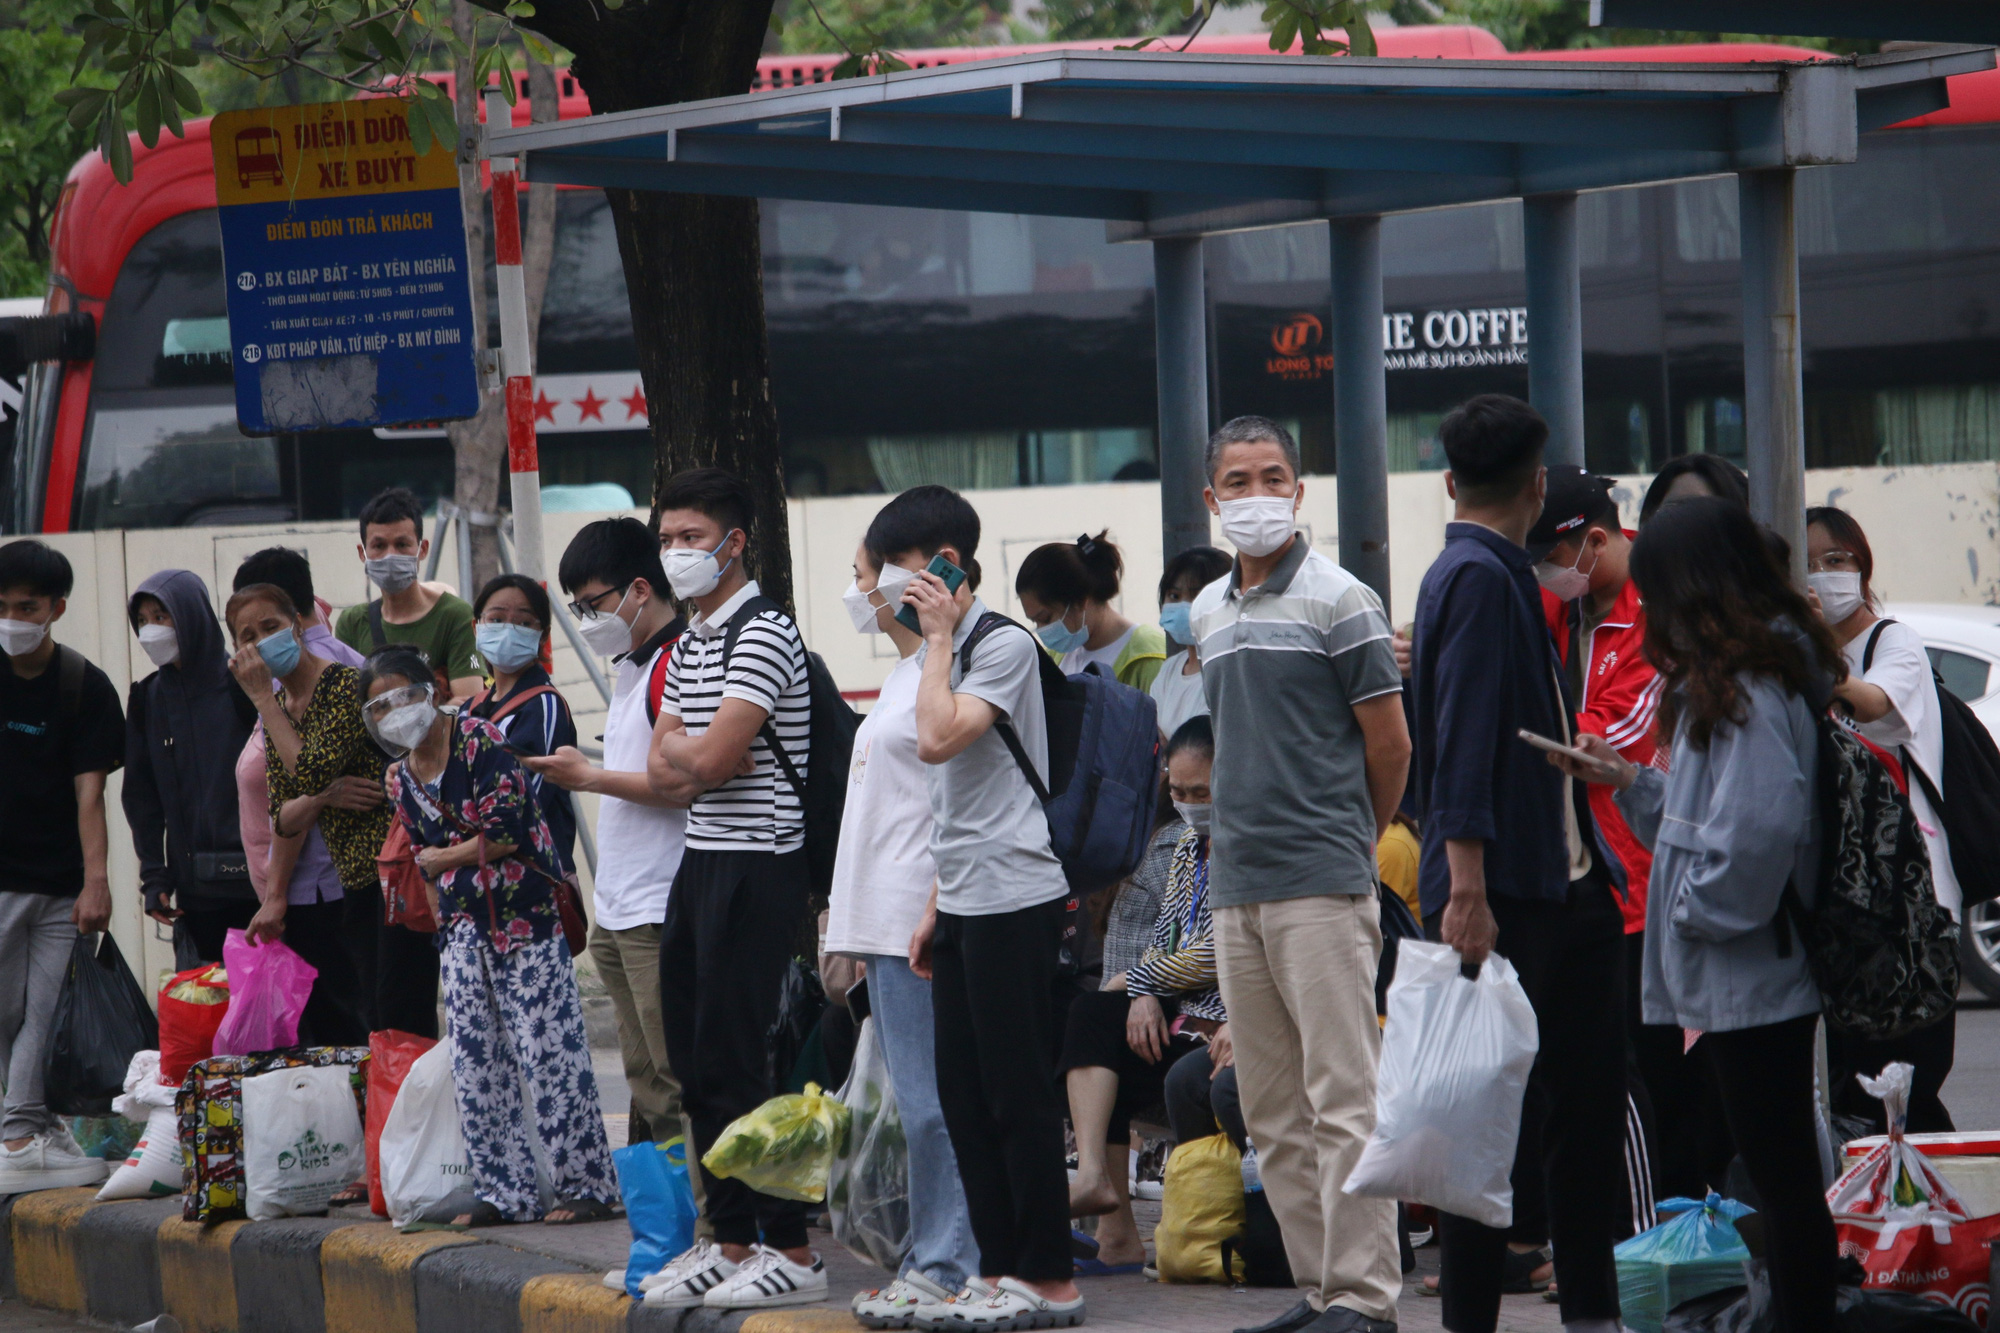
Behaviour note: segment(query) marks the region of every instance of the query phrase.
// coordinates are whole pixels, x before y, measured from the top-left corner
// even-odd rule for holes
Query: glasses
[[[481,614],[480,624],[510,624],[538,631],[546,630],[533,612],[525,609],[510,611],[500,608],[490,608]],[[571,608],[574,612],[575,606],[574,602]],[[582,613],[577,613],[580,619]]]
[[[1808,559],[1808,571],[1813,573],[1836,572],[1858,572],[1860,567],[1858,559],[1852,552],[1836,549]]]
[[[434,684],[410,684],[388,690],[366,701],[362,706],[363,718],[377,723],[395,709],[411,703],[428,700],[434,693]]]
[[[573,616],[580,620],[596,619],[602,614],[601,605],[607,599],[617,595],[621,595],[630,587],[630,583],[616,587],[609,588],[591,597],[574,600],[569,603],[569,608]]]

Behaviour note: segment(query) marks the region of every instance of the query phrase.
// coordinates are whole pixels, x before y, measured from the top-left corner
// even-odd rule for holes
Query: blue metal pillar
[[[1202,463],[1209,426],[1207,324],[1201,237],[1154,239],[1157,412],[1163,556],[1169,560],[1185,549],[1210,543],[1210,517],[1202,495],[1207,482]]]
[[[1746,456],[1752,514],[1790,543],[1794,576],[1803,584],[1805,568],[1804,430],[1795,209],[1796,169],[1780,168],[1739,173],[1739,196],[1744,355]]]
[[[1340,564],[1378,593],[1386,612],[1390,606],[1390,581],[1386,438],[1386,382],[1382,334],[1383,300],[1379,216],[1364,216],[1331,220],[1332,346],[1334,361],[1334,412],[1337,483],[1337,519]]]
[[[1576,192],[1529,196],[1523,201],[1529,348],[1529,399],[1550,427],[1546,462],[1585,465],[1583,376]]]

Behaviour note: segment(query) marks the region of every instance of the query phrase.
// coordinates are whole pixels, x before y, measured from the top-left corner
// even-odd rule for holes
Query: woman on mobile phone
[[[577,731],[568,705],[544,666],[552,617],[551,601],[544,587],[521,574],[501,574],[486,583],[473,606],[477,647],[491,673],[490,684],[464,705],[467,713],[493,723],[503,736],[505,746],[518,757],[554,755],[561,747],[577,745]],[[566,871],[575,869],[576,810],[572,796],[528,769],[531,793],[542,811]]]

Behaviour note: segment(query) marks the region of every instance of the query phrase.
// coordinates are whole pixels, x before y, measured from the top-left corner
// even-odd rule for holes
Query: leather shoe
[[[1373,1319],[1347,1307],[1330,1306],[1305,1327],[1302,1333],[1398,1333],[1396,1322]]]
[[[1320,1317],[1307,1300],[1301,1299],[1295,1306],[1265,1323],[1245,1328],[1236,1329],[1233,1333],[1297,1333]]]

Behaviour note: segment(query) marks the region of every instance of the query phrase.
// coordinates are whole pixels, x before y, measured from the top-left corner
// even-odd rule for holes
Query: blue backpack
[[[1151,836],[1160,777],[1160,746],[1155,702],[1148,694],[1117,682],[1096,664],[1067,677],[1037,642],[1036,652],[1047,721],[1050,782],[1044,786],[1011,724],[1003,719],[995,727],[1045,810],[1053,847],[1073,893],[1083,897],[1129,877],[1143,859]],[[960,650],[961,670],[969,670],[973,649],[990,633],[1005,626],[1029,632],[1007,617],[989,611],[974,627]]]

